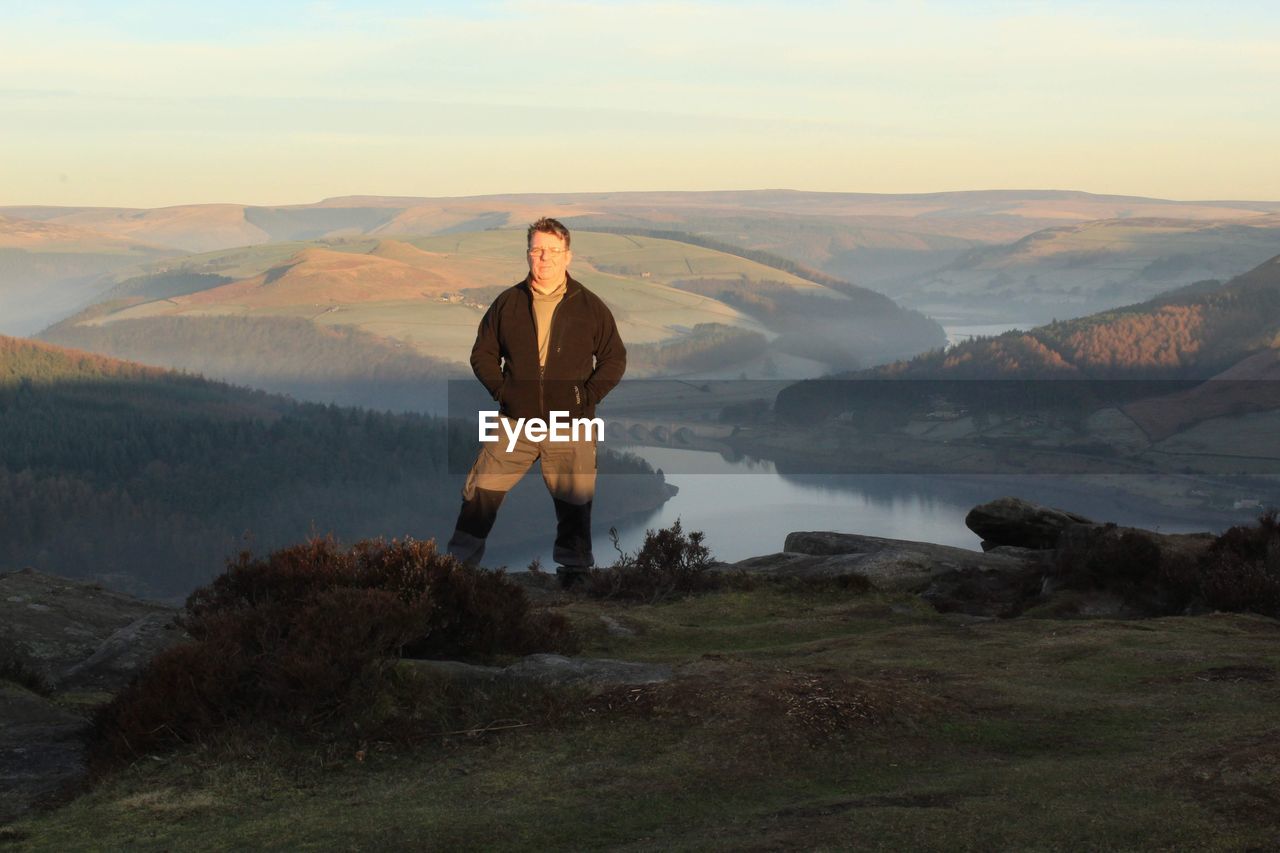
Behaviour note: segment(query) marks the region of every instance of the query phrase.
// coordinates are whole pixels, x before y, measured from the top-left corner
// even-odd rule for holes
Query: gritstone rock
[[[1074,513],[1033,503],[1016,497],[1003,497],[972,508],[965,518],[965,525],[983,539],[983,548],[988,550],[988,542],[993,546],[1016,546],[1035,549],[1046,549],[1056,547],[1058,538],[1065,528],[1074,524],[1093,524],[1091,520]]]

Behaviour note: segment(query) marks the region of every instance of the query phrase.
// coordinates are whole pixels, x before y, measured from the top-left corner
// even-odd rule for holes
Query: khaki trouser
[[[463,502],[454,532],[448,544],[448,552],[463,562],[478,564],[483,555],[487,538],[503,499],[537,459],[541,459],[543,479],[553,499],[557,520],[557,530],[552,558],[562,566],[587,567],[594,565],[590,529],[590,515],[597,474],[597,449],[595,441],[588,437],[575,442],[530,441],[521,433],[512,449],[508,452],[506,431],[499,430],[500,441],[482,443],[462,491]]]

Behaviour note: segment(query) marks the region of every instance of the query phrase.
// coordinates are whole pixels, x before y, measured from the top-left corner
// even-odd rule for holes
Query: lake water
[[[951,324],[943,323],[943,328],[946,335],[948,347],[977,337],[998,335],[1013,329],[1028,330],[1041,324],[1031,321],[1021,322],[993,324]]]
[[[981,478],[938,475],[809,475],[798,477],[780,475],[769,462],[730,462],[711,452],[638,446],[624,448],[664,471],[667,480],[681,492],[656,511],[618,526],[620,547],[632,553],[642,544],[646,528],[666,527],[679,518],[685,531],[700,530],[706,534],[705,543],[719,560],[731,561],[782,551],[787,533],[803,530],[827,530],[922,541],[980,550],[980,539],[964,526],[964,517],[974,505],[1009,494],[1080,513],[1094,519],[1170,532],[1225,529],[1226,523],[1208,524],[1195,513],[1163,510],[1110,489],[1090,485],[1082,478],[1031,477],[1012,475]],[[550,568],[550,530],[545,543],[502,543],[500,518],[493,534],[486,564],[523,568],[536,555]],[[617,556],[606,529],[597,521],[593,545],[597,563],[608,565]],[[617,478],[601,488],[625,486],[625,478]],[[1235,523],[1248,523],[1253,517],[1244,512]]]
[[[1257,513],[1242,512],[1235,520],[1207,522],[1192,511],[1165,509],[1080,477],[991,476],[984,478],[937,475],[780,475],[770,462],[729,461],[711,452],[641,446],[609,445],[637,455],[664,471],[667,480],[681,492],[653,513],[618,524],[620,547],[632,553],[642,544],[646,529],[666,527],[679,518],[685,531],[700,530],[716,558],[731,561],[782,551],[787,533],[803,530],[827,530],[930,542],[980,551],[980,539],[963,524],[966,515],[973,506],[1008,494],[1082,514],[1092,519],[1168,532],[1220,531],[1232,523],[1250,523]],[[524,568],[535,556],[550,568],[550,529],[545,543],[504,542],[501,517],[490,540],[485,564]],[[1014,328],[1031,329],[1036,322],[989,324],[944,324],[949,346],[976,336],[996,335]],[[616,556],[606,525],[596,522],[593,547],[597,563],[610,564]],[[626,487],[624,478],[601,487]]]

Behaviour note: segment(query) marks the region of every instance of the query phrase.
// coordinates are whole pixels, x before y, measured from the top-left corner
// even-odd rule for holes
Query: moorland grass
[[[561,705],[524,715],[525,727],[484,734],[427,738],[414,747],[374,742],[342,751],[241,732],[241,740],[188,749],[161,761],[141,760],[57,812],[27,819],[6,830],[17,846],[33,849],[98,845],[156,849],[343,849],[355,848],[647,850],[764,849],[1249,849],[1273,844],[1280,822],[1270,800],[1279,782],[1273,705],[1280,696],[1280,623],[1258,615],[1223,614],[1143,620],[979,620],[931,613],[908,598],[827,588],[811,591],[764,586],[637,606],[566,596],[562,610],[581,631],[589,655],[674,662],[679,676],[670,684],[564,696]],[[636,632],[627,638],[587,629],[604,614],[624,622]]]

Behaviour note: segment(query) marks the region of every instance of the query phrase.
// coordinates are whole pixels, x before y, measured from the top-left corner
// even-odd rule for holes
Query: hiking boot
[[[581,567],[574,567],[558,566],[556,574],[560,587],[566,590],[585,585],[587,579],[589,574],[589,570]]]

